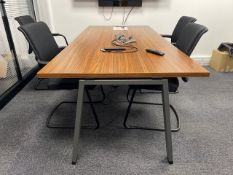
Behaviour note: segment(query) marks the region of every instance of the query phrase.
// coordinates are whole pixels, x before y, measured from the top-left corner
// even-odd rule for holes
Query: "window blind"
[[[34,15],[33,0],[6,0],[5,6],[7,13],[9,19],[14,18],[18,16],[27,15],[32,15],[30,16],[35,17]]]

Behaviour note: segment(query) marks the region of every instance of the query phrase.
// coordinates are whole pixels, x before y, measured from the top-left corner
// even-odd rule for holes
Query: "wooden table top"
[[[143,78],[170,77],[205,77],[209,76],[209,72],[204,68],[171,44],[151,28],[147,26],[129,26],[129,31],[114,31],[113,27],[101,26],[90,26],[85,30],[68,46],[58,55],[37,73],[38,78],[82,78],[86,79],[91,78]],[[105,53],[100,51],[101,48],[112,47],[111,42],[114,38],[115,34],[120,34],[118,33],[128,36],[133,36],[136,40],[135,46],[139,49],[138,52],[130,53]],[[159,56],[148,53],[144,50],[148,48],[154,48],[165,53],[165,56]]]

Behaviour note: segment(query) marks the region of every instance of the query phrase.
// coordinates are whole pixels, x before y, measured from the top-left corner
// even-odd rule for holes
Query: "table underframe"
[[[79,140],[81,125],[82,112],[83,104],[83,99],[85,86],[90,85],[117,85],[115,86],[122,85],[161,85],[162,87],[162,91],[163,113],[164,117],[165,135],[166,144],[167,158],[169,164],[173,164],[173,157],[172,142],[171,127],[170,120],[169,95],[168,80],[166,79],[99,79],[95,80],[89,79],[83,79],[79,81],[79,85],[77,103],[77,107],[75,124],[73,149],[72,160],[72,164],[76,164],[77,162],[79,147]]]

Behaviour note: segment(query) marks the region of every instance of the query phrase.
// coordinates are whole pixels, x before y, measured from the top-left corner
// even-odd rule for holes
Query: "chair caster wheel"
[[[72,162],[72,165],[76,165],[76,162]]]

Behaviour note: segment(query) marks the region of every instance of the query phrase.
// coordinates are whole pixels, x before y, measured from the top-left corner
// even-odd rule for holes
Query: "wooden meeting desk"
[[[99,26],[91,26],[85,30],[68,46],[58,55],[37,73],[38,78],[76,78],[80,79],[78,93],[77,106],[74,136],[74,142],[72,162],[74,165],[77,161],[78,153],[78,144],[80,132],[80,128],[83,100],[83,96],[85,85],[146,85],[162,85],[162,94],[164,118],[166,146],[168,162],[173,164],[173,157],[170,118],[168,82],[166,79],[157,79],[155,78],[176,77],[208,77],[209,73],[207,70],[179,50],[148,26],[130,26],[128,31],[114,31],[113,27]],[[111,42],[114,38],[115,34],[119,34],[119,33],[134,37],[137,41],[135,45],[139,50],[133,53],[104,53],[100,51],[101,48],[108,47],[112,47]],[[165,53],[165,56],[159,56],[148,53],[144,50],[148,48],[155,48]]]

